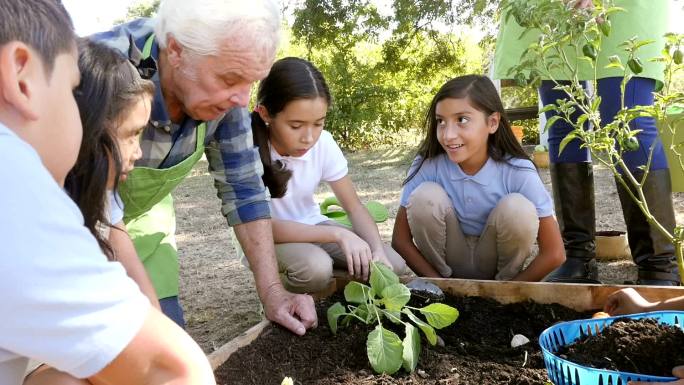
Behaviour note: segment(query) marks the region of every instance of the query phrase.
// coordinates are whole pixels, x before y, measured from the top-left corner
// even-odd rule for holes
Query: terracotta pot
[[[627,238],[625,232],[619,231],[598,231],[595,236],[596,250],[596,258],[600,260],[607,260],[630,259],[631,255]]]
[[[514,135],[518,141],[518,142],[522,144],[523,136],[523,126],[512,125],[511,128],[513,132]]]
[[[549,155],[548,151],[542,151],[544,152],[538,151],[540,152],[536,151],[532,153],[532,159],[535,165],[539,168],[548,168],[549,166]]]

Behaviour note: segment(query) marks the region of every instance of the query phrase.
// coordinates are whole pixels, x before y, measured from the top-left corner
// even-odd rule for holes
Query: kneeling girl
[[[283,283],[288,290],[295,292],[311,292],[324,289],[332,279],[333,266],[345,269],[357,279],[368,280],[371,261],[378,261],[392,267],[398,273],[404,273],[405,264],[401,257],[390,247],[383,244],[374,221],[360,201],[348,174],[347,161],[331,134],[323,129],[331,98],[327,84],[318,69],[305,59],[285,58],[275,62],[267,77],[259,84],[256,109],[252,116],[253,135],[264,166],[264,182],[270,191],[273,231],[276,254]],[[314,199],[315,192],[321,181],[327,182],[351,220],[352,228],[341,225],[322,215]]]
[[[394,228],[392,245],[403,257],[411,269],[421,276],[508,280],[539,281],[564,261],[565,255],[557,222],[553,215],[552,201],[534,166],[514,136],[495,87],[489,79],[483,76],[469,75],[452,79],[443,85],[432,101],[426,117],[427,132],[404,182],[400,205]],[[523,266],[536,239],[539,245],[539,253],[525,270]]]

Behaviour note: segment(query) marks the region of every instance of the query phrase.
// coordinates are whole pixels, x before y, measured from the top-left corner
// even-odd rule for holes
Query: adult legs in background
[[[566,253],[566,262],[546,277],[545,281],[558,282],[598,283],[598,271],[595,259],[595,218],[593,169],[589,149],[580,148],[581,142],[576,139],[570,142],[559,155],[560,143],[573,128],[569,123],[558,119],[549,129],[549,143],[550,171],[555,209],[563,240]],[[554,103],[559,99],[564,99],[568,96],[564,91],[554,90],[555,83],[543,80],[539,90],[543,105]],[[557,111],[550,111],[546,113],[547,120],[556,115]],[[573,117],[577,119],[580,115],[577,111]]]
[[[624,187],[616,179],[617,189],[627,229],[630,248],[633,259],[638,266],[638,284],[651,285],[678,285],[679,279],[673,244],[653,226],[649,224],[645,216]],[[669,170],[665,154],[658,133],[655,120],[651,118],[640,117],[630,122],[630,129],[642,130],[637,136],[640,147],[635,151],[624,151],[623,158],[630,172],[640,181],[644,174],[643,168],[647,164],[650,152],[653,146],[653,154],[647,178],[642,186],[646,202],[651,213],[664,228],[671,233],[676,225],[671,195],[672,191]],[[606,78],[598,81],[598,94],[602,99],[600,110],[602,119],[610,122],[621,107],[620,86],[622,78]],[[625,88],[625,106],[630,107],[638,105],[652,105],[654,101],[653,94],[655,87],[655,80],[643,78],[632,78]],[[630,185],[630,189],[636,195],[635,189]]]

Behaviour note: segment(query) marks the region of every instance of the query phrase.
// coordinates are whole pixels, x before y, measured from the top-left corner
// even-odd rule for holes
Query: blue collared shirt
[[[424,182],[433,182],[442,186],[449,196],[464,234],[478,236],[482,234],[490,213],[504,196],[513,193],[520,193],[533,203],[535,207],[539,218],[547,217],[553,215],[553,207],[551,198],[531,161],[517,158],[512,158],[505,162],[498,162],[489,158],[483,167],[474,175],[468,175],[462,171],[459,165],[450,160],[446,154],[441,154],[424,162],[414,177],[403,187],[400,205],[406,208],[410,196],[414,189]],[[416,157],[410,169],[409,176],[418,165],[421,157]]]
[[[264,218],[270,218],[268,195],[261,178],[263,169],[258,152],[253,143],[250,114],[247,109],[235,107],[221,117],[207,123],[205,142],[205,154],[209,163],[209,170],[214,178],[219,197],[222,201],[222,212],[231,226]],[[151,80],[155,83],[156,89],[149,123],[143,132],[141,140],[142,158],[136,162],[136,166],[159,168],[169,168],[179,163],[195,152],[197,127],[201,122],[186,116],[180,124],[171,123],[160,85],[158,71]],[[131,37],[137,47],[142,50],[149,36],[153,34],[154,20],[142,18],[116,27],[112,30],[92,35],[91,39],[102,42],[128,55]],[[158,61],[159,57],[159,46],[155,39],[151,52],[151,57]]]

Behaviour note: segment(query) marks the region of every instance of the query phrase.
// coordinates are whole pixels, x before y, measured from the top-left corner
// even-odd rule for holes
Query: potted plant
[[[539,145],[535,146],[533,154],[532,159],[535,165],[539,168],[549,168],[549,155],[548,148],[544,145]]]
[[[684,35],[669,33],[665,35],[666,45],[660,56],[653,58],[639,58],[639,50],[653,42],[639,40],[637,36],[625,41],[619,45],[625,51],[627,60],[623,62],[618,56],[601,57],[601,61],[607,59],[606,67],[620,70],[623,75],[621,86],[623,106],[612,121],[602,121],[600,111],[601,99],[583,87],[580,78],[580,67],[588,66],[596,71],[602,40],[611,34],[611,15],[625,10],[614,6],[611,0],[595,1],[591,8],[576,10],[574,1],[554,0],[539,1],[531,0],[509,0],[502,3],[502,14],[514,18],[526,32],[536,30],[540,32],[538,40],[530,45],[523,53],[519,64],[511,70],[511,74],[520,84],[539,85],[542,79],[549,79],[555,83],[555,89],[565,92],[567,98],[545,106],[539,112],[556,111],[557,115],[547,120],[546,130],[560,119],[572,125],[573,129],[560,143],[560,152],[574,139],[579,139],[584,147],[589,149],[594,160],[611,170],[616,180],[636,203],[650,225],[674,245],[680,279],[684,278],[684,263],[682,249],[684,234],[681,226],[676,226],[673,231],[666,228],[655,218],[646,200],[643,187],[648,175],[655,145],[650,148],[648,162],[638,176],[631,172],[622,157],[623,153],[639,147],[637,138],[638,130],[632,130],[628,124],[638,117],[652,117],[657,121],[660,132],[676,138],[677,119],[668,118],[668,112],[675,106],[684,104],[684,94],[673,89],[672,80],[675,73],[683,68],[684,56],[682,49]],[[624,93],[627,83],[642,72],[645,59],[665,64],[665,80],[661,88],[655,92],[653,105],[645,106],[624,107]],[[668,149],[673,154],[669,164],[671,169],[684,169],[681,146],[674,140],[669,143]],[[571,75],[569,81],[559,81],[553,77],[558,70]],[[584,125],[587,121],[593,125],[593,130],[585,130]],[[596,75],[591,81],[596,89],[597,81]],[[578,111],[580,118],[572,118]],[[562,22],[549,22],[549,20],[562,20]]]

